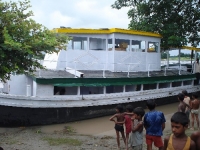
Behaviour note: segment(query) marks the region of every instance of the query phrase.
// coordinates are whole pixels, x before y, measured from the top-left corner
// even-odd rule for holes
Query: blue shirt
[[[146,128],[146,134],[148,135],[157,136],[161,136],[163,135],[162,130],[162,124],[166,122],[165,118],[163,113],[159,111],[153,110],[154,111],[149,111],[149,112],[145,114],[144,119],[144,125]]]

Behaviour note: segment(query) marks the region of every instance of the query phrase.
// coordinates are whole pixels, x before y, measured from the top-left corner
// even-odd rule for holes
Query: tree
[[[161,59],[167,59],[167,53],[163,51],[161,54]],[[170,53],[169,56],[170,58]]]
[[[0,0],[0,11],[1,9],[0,16],[0,78],[4,81],[10,78],[10,74],[13,72],[21,74],[26,73],[32,73],[38,68],[43,68],[43,66],[39,63],[37,58],[41,58],[46,53],[50,53],[57,52],[62,49],[65,49],[68,39],[67,35],[61,34],[57,34],[49,30],[42,25],[35,22],[30,16],[33,16],[33,12],[29,11],[30,5],[30,1],[26,0],[17,2],[3,2]]]
[[[130,29],[136,30],[140,30],[153,32],[161,34],[163,37],[161,41],[161,45],[162,49],[166,50],[172,47],[175,48],[179,48],[189,43],[196,48],[200,41],[199,31],[200,32],[200,0],[116,0],[112,7],[118,9],[125,7],[130,7],[130,10],[128,12],[128,16],[131,20],[129,26]]]

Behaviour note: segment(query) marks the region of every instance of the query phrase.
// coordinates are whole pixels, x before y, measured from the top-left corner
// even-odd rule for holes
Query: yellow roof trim
[[[128,34],[137,35],[148,36],[161,38],[163,37],[159,34],[150,32],[141,31],[133,30],[122,29],[118,28],[102,29],[88,29],[82,28],[78,29],[68,28],[56,28],[55,27],[54,32],[59,33],[80,34],[104,34],[119,33]]]
[[[200,48],[192,47],[187,46],[183,46],[182,49],[192,50],[199,51],[200,51]]]

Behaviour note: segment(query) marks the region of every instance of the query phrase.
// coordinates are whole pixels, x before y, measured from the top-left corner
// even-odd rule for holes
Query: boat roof
[[[162,35],[157,33],[143,31],[135,30],[126,29],[116,28],[101,28],[97,29],[81,28],[77,28],[65,27],[62,27],[58,28],[54,28],[53,31],[57,33],[75,34],[105,34],[120,33],[124,34],[137,35],[153,37],[162,38]],[[182,47],[181,48],[181,49],[190,50],[200,51],[200,48],[188,46],[184,46]],[[177,50],[177,48],[172,48],[169,50]]]
[[[154,37],[161,38],[163,37],[161,35],[157,33],[149,32],[134,30],[125,29],[117,28],[105,28],[95,29],[79,28],[70,28],[63,27],[61,28],[54,28],[53,31],[57,33],[61,33],[74,34],[105,34],[120,33],[125,34],[138,35]]]

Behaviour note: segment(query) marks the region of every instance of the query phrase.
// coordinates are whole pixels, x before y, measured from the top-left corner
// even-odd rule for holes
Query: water
[[[82,134],[100,136],[115,136],[114,124],[111,120],[110,122],[109,119],[111,116],[107,116],[103,117],[91,119],[80,121],[68,123],[52,125],[41,126],[41,131],[45,133],[52,133],[55,131],[60,131],[64,129],[66,127],[64,126],[69,126],[73,128],[78,134]],[[162,111],[165,115],[167,121],[166,124],[166,129],[170,129],[170,119],[173,113],[177,111],[178,103],[171,103],[173,104],[164,105],[156,107],[156,110]],[[145,113],[146,112],[149,110],[145,109]]]

